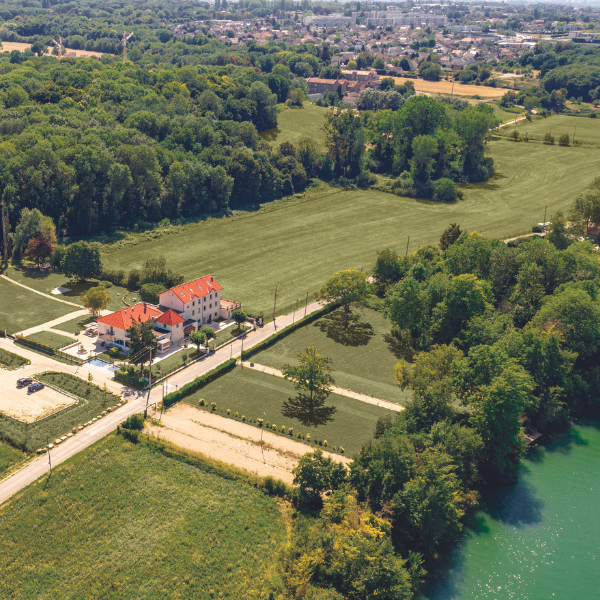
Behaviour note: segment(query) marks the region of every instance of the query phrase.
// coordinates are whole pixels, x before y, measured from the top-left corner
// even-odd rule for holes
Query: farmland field
[[[295,144],[301,139],[305,137],[309,137],[315,140],[320,151],[325,151],[325,136],[323,128],[326,122],[326,114],[329,109],[305,102],[303,108],[294,108],[284,107],[278,116],[278,124],[277,128],[260,132],[261,137],[267,141],[275,150],[283,141],[288,141]]]
[[[10,334],[15,333],[57,318],[74,311],[74,307],[45,297],[15,285],[0,277],[0,330],[5,331]]]
[[[342,446],[350,457],[359,451],[363,444],[372,438],[377,420],[388,415],[395,419],[395,412],[348,397],[331,394],[324,405],[337,407],[332,421],[315,425],[306,425],[300,420],[282,413],[284,401],[297,395],[292,383],[281,378],[246,368],[235,367],[232,371],[225,373],[184,399],[187,403],[199,408],[199,400],[204,399],[208,404],[210,411],[210,402],[216,402],[220,416],[226,416],[226,410],[230,409],[232,419],[237,412],[249,419],[263,418],[265,423],[276,424],[278,433],[282,425],[287,429],[293,428],[295,441],[297,433],[309,434],[312,440],[327,440],[330,451],[335,446]]]
[[[62,299],[80,305],[83,309],[83,304],[79,298],[89,289],[99,285],[98,280],[79,281],[69,280],[63,273],[47,270],[41,273],[36,269],[30,268],[14,267],[6,270],[5,275],[11,279],[38,291],[49,295],[55,289],[61,287],[68,289],[69,291],[56,295],[56,299]],[[128,291],[127,289],[119,286],[112,286],[107,290],[112,300],[107,307],[108,310],[114,311],[119,310],[125,307],[122,298]],[[75,310],[74,306],[71,310]]]
[[[319,352],[332,360],[332,377],[338,386],[386,400],[403,404],[411,395],[409,391],[401,392],[393,375],[395,365],[399,361],[410,358],[410,351],[399,343],[397,339],[390,334],[391,323],[380,312],[359,307],[353,309],[347,329],[344,325],[343,310],[339,309],[293,332],[272,346],[252,356],[252,362],[274,367],[281,370],[285,364],[298,365],[297,354],[309,346],[315,346]]]
[[[222,295],[242,302],[245,309],[254,313],[263,312],[266,319],[272,314],[275,286],[278,286],[277,313],[291,312],[298,301],[302,303],[335,272],[344,269],[370,269],[374,263],[377,251],[389,247],[403,255],[410,235],[409,253],[426,244],[437,244],[442,231],[452,222],[459,222],[461,228],[493,237],[506,238],[529,231],[532,225],[543,220],[545,206],[549,216],[557,210],[568,210],[575,196],[586,187],[600,167],[600,157],[584,147],[564,147],[521,143],[502,139],[488,143],[496,165],[496,173],[486,183],[463,185],[464,199],[448,205],[400,197],[376,191],[347,191],[337,188],[321,188],[307,192],[305,198],[272,204],[258,211],[228,218],[213,219],[182,227],[170,234],[143,241],[142,236],[130,238],[133,243],[104,247],[103,262],[110,269],[140,267],[149,256],[164,255],[170,267],[190,279],[211,273],[224,288]],[[597,124],[591,119],[570,118],[578,124]]]
[[[436,82],[410,78],[394,77],[396,85],[402,85],[408,81],[412,81],[416,91],[430,93],[452,94],[456,95],[471,96],[477,95],[484,98],[499,98],[503,96],[507,89],[490,87],[484,86],[468,85],[456,82],[446,81],[440,81]]]
[[[44,598],[144,598],[148,600],[171,598],[207,600],[213,598],[268,598],[269,581],[277,552],[286,537],[286,528],[276,501],[248,485],[223,478],[165,455],[145,444],[134,445],[119,436],[110,435],[55,469],[51,478],[41,478],[0,508],[2,555],[0,559],[0,597],[24,600]]]

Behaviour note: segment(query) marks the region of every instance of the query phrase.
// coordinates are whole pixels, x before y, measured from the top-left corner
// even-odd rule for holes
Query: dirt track
[[[263,431],[264,461],[261,449],[261,430],[255,427],[210,413],[182,403],[170,409],[162,415],[161,426],[147,424],[145,429],[148,433],[186,449],[202,453],[212,458],[246,470],[261,476],[271,476],[291,485],[293,479],[292,470],[302,455],[312,450],[310,446],[272,433],[268,431]],[[346,465],[350,463],[352,459],[324,451],[324,454]]]

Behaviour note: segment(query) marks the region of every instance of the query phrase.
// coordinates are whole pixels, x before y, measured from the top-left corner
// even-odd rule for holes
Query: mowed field
[[[305,198],[272,205],[255,212],[229,218],[209,220],[184,227],[179,232],[115,249],[105,245],[103,259],[108,268],[129,270],[140,265],[151,256],[164,255],[170,267],[190,280],[211,273],[224,288],[223,296],[241,301],[247,310],[269,317],[273,312],[274,291],[277,284],[277,314],[293,311],[297,301],[301,304],[334,273],[342,269],[371,269],[378,251],[388,247],[404,255],[409,236],[409,253],[426,244],[438,244],[440,235],[450,222],[457,222],[464,229],[492,237],[507,238],[529,231],[532,225],[543,220],[545,206],[549,216],[559,210],[568,211],[574,199],[599,172],[600,156],[584,146],[567,148],[514,142],[503,139],[489,142],[490,155],[495,159],[496,174],[485,183],[463,186],[464,199],[448,205],[400,197],[376,191],[346,191],[336,188],[322,188],[307,192]],[[570,118],[583,125],[594,121]]]
[[[0,597],[24,600],[46,598],[126,599],[137,598],[162,600],[168,598],[208,600],[214,598],[240,599],[267,598],[276,554],[286,537],[285,523],[275,500],[247,485],[223,478],[167,456],[144,444],[133,445],[119,436],[110,435],[54,469],[51,478],[43,477],[0,507],[0,540],[3,550],[0,557]]]
[[[413,395],[407,390],[402,393],[394,377],[394,367],[400,361],[411,359],[411,351],[389,332],[393,324],[378,311],[358,307],[353,309],[346,328],[343,310],[339,309],[293,332],[272,346],[254,355],[251,360],[256,363],[273,367],[280,370],[287,364],[298,365],[298,352],[303,352],[306,346],[315,346],[321,354],[331,359],[332,376],[336,385],[350,390],[393,402],[403,404]]]
[[[12,334],[57,318],[74,311],[75,307],[47,298],[0,278],[0,330]]]
[[[301,139],[307,137],[314,139],[317,144],[320,151],[325,151],[325,135],[323,128],[326,122],[326,114],[330,109],[305,102],[303,108],[294,108],[284,107],[278,116],[278,128],[267,130],[260,132],[261,137],[270,144],[272,148],[276,148],[283,142],[287,141],[295,144]]]
[[[2,42],[2,49],[0,49],[0,52],[12,52],[13,50],[17,50],[21,52],[31,47],[32,44],[27,43],[11,42]],[[75,53],[77,57],[87,57],[94,56],[99,57],[103,55],[103,53],[99,52],[83,50],[77,50],[69,48],[65,48],[66,53]],[[52,54],[51,53],[53,49],[53,45],[48,46],[48,54]]]
[[[558,115],[547,118],[536,117],[530,122],[526,120],[520,121],[513,126],[508,125],[502,129],[501,134],[505,136],[510,136],[516,128],[522,139],[526,133],[529,139],[535,141],[543,141],[544,136],[549,132],[555,139],[555,146],[547,146],[549,160],[561,161],[556,154],[549,151],[558,149],[558,140],[561,135],[568,134],[572,145],[574,138],[583,145],[582,152],[590,152],[589,147],[585,149],[586,145],[600,146],[600,119],[591,119],[587,117],[573,117],[562,115]],[[590,171],[589,182],[598,174]],[[566,150],[570,148],[560,148]]]
[[[477,95],[483,98],[501,98],[507,90],[503,88],[495,88],[484,86],[467,85],[458,82],[454,83],[450,81],[440,81],[436,82],[410,78],[394,77],[396,85],[402,85],[408,81],[412,81],[416,91],[428,93],[455,94],[454,95],[472,96]]]

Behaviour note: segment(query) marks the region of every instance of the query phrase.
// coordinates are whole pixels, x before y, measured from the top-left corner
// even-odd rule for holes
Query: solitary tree
[[[202,332],[197,330],[190,333],[189,338],[191,342],[197,346],[197,350],[199,353],[201,346],[206,344],[206,335]]]
[[[588,189],[576,198],[572,207],[572,216],[574,220],[583,221],[586,227],[586,234],[590,233],[588,232],[590,220],[595,224],[600,224],[600,190],[596,189]]]
[[[241,309],[237,309],[233,311],[232,310],[231,318],[235,321],[237,325],[237,329],[239,330],[242,324],[248,319],[248,315]]]
[[[131,362],[136,365],[140,363],[141,367],[140,374],[143,372],[143,368],[146,361],[151,361],[158,348],[158,343],[154,333],[152,321],[147,321],[142,324],[141,321],[133,325],[126,331],[129,337],[129,346],[131,350]]]
[[[84,280],[101,276],[102,268],[99,249],[83,241],[72,244],[68,247],[63,258],[62,265],[64,273],[69,277],[74,277],[80,280]]]
[[[98,316],[102,310],[106,308],[112,299],[104,286],[97,286],[89,289],[80,299],[83,303],[84,307],[88,309],[94,318]]]
[[[300,499],[302,503],[311,504],[315,505],[320,504],[320,498],[322,494],[328,491],[335,491],[346,480],[346,470],[343,465],[334,461],[330,458],[324,456],[322,450],[319,448],[313,452],[304,454],[293,471],[294,478],[293,483],[299,487],[300,493]]]
[[[25,252],[26,256],[35,261],[39,267],[51,256],[55,249],[51,242],[38,233],[33,238],[29,240],[28,246]]]
[[[207,345],[210,340],[215,339],[216,335],[216,334],[213,328],[207,325],[203,325],[198,331],[205,337],[205,345]]]
[[[282,372],[285,379],[293,382],[298,394],[297,398],[289,398],[284,404],[283,414],[298,419],[306,425],[315,425],[323,424],[331,419],[336,410],[333,406],[325,407],[325,401],[331,392],[331,386],[333,379],[330,374],[331,360],[319,353],[315,347],[306,347],[304,352],[298,354],[301,365],[297,366],[284,365]]]
[[[367,278],[365,274],[359,271],[353,270],[343,270],[332,276],[320,290],[315,293],[316,298],[331,303],[338,303],[343,306],[345,315],[345,326],[347,326],[350,309],[351,304],[358,302],[366,296],[368,291]]]
[[[450,246],[456,242],[463,232],[461,230],[459,224],[455,223],[451,223],[444,231],[441,236],[439,246],[442,251],[446,251]]]

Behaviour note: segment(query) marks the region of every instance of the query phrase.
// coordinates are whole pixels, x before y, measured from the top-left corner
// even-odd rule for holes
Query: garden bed
[[[26,365],[31,364],[30,360],[21,356],[0,348],[0,366],[10,370],[13,370]]]

